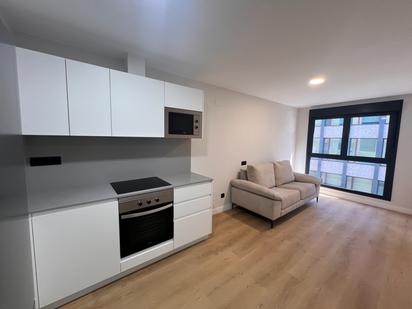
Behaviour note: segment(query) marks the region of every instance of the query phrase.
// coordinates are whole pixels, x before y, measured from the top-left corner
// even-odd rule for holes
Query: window
[[[330,187],[363,195],[389,200],[391,199],[392,185],[403,101],[395,101],[321,109],[310,110],[309,121],[306,172],[321,178],[322,186]]]

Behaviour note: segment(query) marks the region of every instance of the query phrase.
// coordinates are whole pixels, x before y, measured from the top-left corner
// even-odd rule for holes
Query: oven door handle
[[[151,214],[162,211],[169,208],[173,207],[173,203],[171,203],[159,208],[158,208],[143,212],[129,214],[123,215],[120,216],[121,219],[127,219],[139,217],[146,215]]]

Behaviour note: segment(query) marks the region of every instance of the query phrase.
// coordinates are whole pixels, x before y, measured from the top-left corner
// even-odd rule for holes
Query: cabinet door
[[[212,210],[208,209],[201,212],[197,213],[178,219],[174,221],[174,247],[178,248],[191,243],[207,235],[211,234],[212,230]]]
[[[164,82],[132,74],[111,70],[111,92],[112,114],[112,135],[115,136],[156,137],[164,137]]]
[[[66,59],[67,73],[68,105],[69,109],[70,135],[81,136],[111,136],[111,118],[110,95],[110,78],[109,69],[97,66]]]
[[[166,82],[165,85],[165,106],[170,107],[191,110],[199,111],[203,112],[204,106],[204,94],[202,90],[197,89],[183,86]]]
[[[120,272],[120,255],[118,217],[118,205],[117,201],[102,202],[35,215],[32,217],[33,235],[39,302],[41,307],[45,306],[95,284],[115,275]]]
[[[18,79],[21,113],[22,133],[26,135],[69,135],[68,109],[67,102],[65,59],[50,55],[20,48],[16,48],[17,60]]]

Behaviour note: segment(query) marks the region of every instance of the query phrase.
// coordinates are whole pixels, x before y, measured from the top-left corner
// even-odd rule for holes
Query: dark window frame
[[[386,164],[386,174],[385,178],[384,191],[382,196],[374,194],[346,189],[322,184],[322,186],[333,189],[366,196],[390,201],[392,196],[393,181],[395,168],[402,112],[403,100],[389,101],[356,105],[348,105],[339,107],[312,109],[309,113],[308,135],[306,157],[306,173],[309,173],[311,158],[330,159],[349,161]],[[378,116],[380,115],[390,115],[385,157],[381,158],[348,155],[349,139],[351,117]],[[313,139],[315,125],[315,121],[321,119],[328,119],[331,118],[344,118],[343,127],[341,153],[336,155],[332,154],[312,153]]]

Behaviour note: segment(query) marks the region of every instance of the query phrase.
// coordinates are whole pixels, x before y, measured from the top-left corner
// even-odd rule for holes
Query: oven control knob
[[[144,204],[140,201],[139,200],[138,205],[139,207],[143,205]]]
[[[147,204],[151,204],[151,200],[147,200],[146,202]]]
[[[157,203],[161,200],[159,198],[155,198],[155,202]]]

